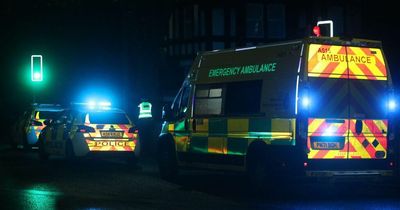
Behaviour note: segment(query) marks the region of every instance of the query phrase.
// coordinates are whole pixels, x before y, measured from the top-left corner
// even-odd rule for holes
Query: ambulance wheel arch
[[[178,173],[178,163],[176,151],[176,146],[173,139],[172,135],[168,133],[169,134],[164,134],[159,137],[157,144],[157,158],[158,166],[160,177],[166,180],[173,180],[176,176]]]

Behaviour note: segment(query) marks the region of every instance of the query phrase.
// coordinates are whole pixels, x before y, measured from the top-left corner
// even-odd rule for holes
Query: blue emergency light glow
[[[111,107],[111,103],[107,101],[95,102],[97,101],[90,101],[84,104],[90,109],[109,109]]]
[[[332,126],[330,126],[326,128],[323,133],[323,136],[333,136],[337,130],[338,129]]]
[[[390,111],[394,111],[396,109],[397,105],[395,100],[394,99],[390,99],[392,100],[389,100],[388,105],[388,107]]]
[[[95,109],[96,107],[96,102],[94,101],[89,101],[87,104],[88,108],[91,109]]]
[[[308,108],[310,104],[310,99],[309,98],[305,96],[305,97],[302,98],[302,105],[304,108]]]
[[[111,105],[111,103],[110,102],[106,102],[102,101],[104,102],[99,102],[99,106],[102,107],[110,107]]]

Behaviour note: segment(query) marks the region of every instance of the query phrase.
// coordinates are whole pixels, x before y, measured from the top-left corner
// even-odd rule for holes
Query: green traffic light
[[[42,55],[32,55],[31,58],[31,80],[34,82],[39,82],[43,81],[43,59]]]

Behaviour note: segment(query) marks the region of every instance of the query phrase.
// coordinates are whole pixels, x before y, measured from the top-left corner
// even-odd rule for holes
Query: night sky
[[[1,70],[3,74],[2,91],[2,109],[12,109],[12,113],[20,113],[32,100],[32,90],[35,89],[37,101],[44,103],[58,103],[67,104],[72,101],[80,102],[92,97],[110,100],[117,106],[128,104],[125,100],[132,100],[136,105],[128,107],[132,109],[137,106],[136,102],[145,97],[155,98],[158,90],[157,83],[156,61],[160,59],[161,43],[167,27],[166,21],[169,13],[168,5],[157,7],[151,2],[116,1],[7,1],[1,3],[2,47]],[[30,83],[30,58],[31,54],[41,54],[44,58],[45,83],[39,84]],[[6,113],[7,118],[14,118]]]
[[[103,1],[52,1],[36,0],[32,1],[10,0],[4,0],[0,3],[1,44],[1,71],[2,75],[1,96],[1,106],[4,123],[13,120],[32,100],[32,89],[36,89],[37,100],[44,103],[60,103],[67,104],[71,101],[82,101],[93,95],[111,100],[118,106],[128,109],[128,113],[133,113],[141,97],[153,99],[160,98],[160,89],[176,87],[160,87],[156,81],[160,81],[159,72],[165,68],[161,54],[163,42],[167,32],[169,14],[173,9],[172,1],[121,1],[117,0]],[[400,66],[399,53],[400,46],[398,36],[400,31],[396,21],[400,20],[395,12],[390,12],[393,5],[366,1],[363,7],[367,12],[369,22],[363,22],[368,26],[367,33],[363,34],[361,38],[382,40],[395,85],[398,85],[399,77],[398,70]],[[33,86],[29,79],[30,54],[40,54],[44,55],[45,76],[46,82],[40,85]]]

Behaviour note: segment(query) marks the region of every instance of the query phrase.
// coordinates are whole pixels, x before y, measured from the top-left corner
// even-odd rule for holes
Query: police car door
[[[64,155],[65,153],[65,142],[64,135],[65,129],[66,117],[65,113],[62,113],[54,122],[52,128],[53,126],[52,133],[52,141],[49,147],[51,147],[52,153],[58,155]]]

